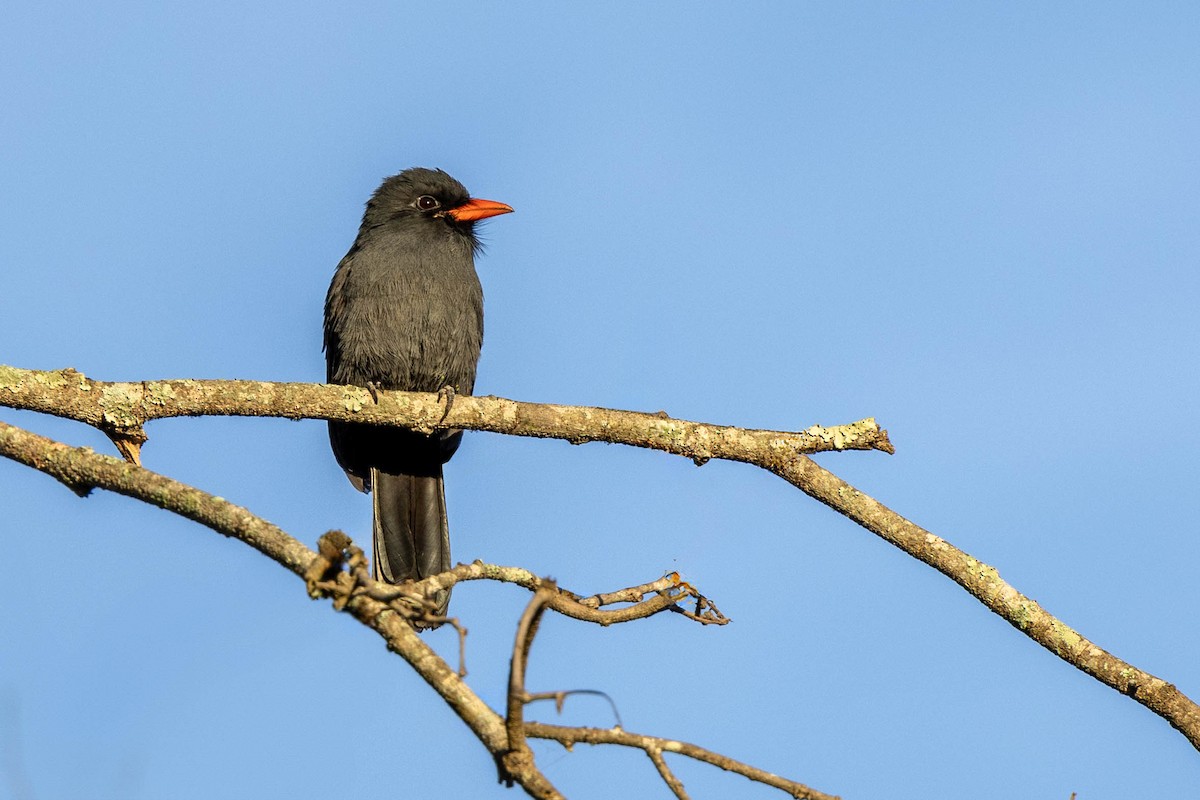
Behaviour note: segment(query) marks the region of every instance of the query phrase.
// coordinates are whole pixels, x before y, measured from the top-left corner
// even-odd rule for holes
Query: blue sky
[[[485,226],[486,338],[476,391],[526,400],[613,406],[720,423],[793,430],[874,416],[891,431],[898,454],[827,454],[821,464],[980,559],[1104,648],[1200,697],[1195,466],[1200,234],[1200,9],[1189,3],[631,4],[38,4],[16,1],[0,30],[0,363],[47,369],[71,366],[102,380],[192,377],[322,380],[321,305],[332,271],[354,237],[364,201],[382,178],[411,165],[443,167],[476,193],[517,208]],[[846,797],[1188,797],[1200,782],[1200,756],[1159,717],[1061,663],[940,576],[761,471],[620,448],[470,434],[446,473],[455,558],[526,566],[582,593],[610,590],[679,569],[735,620],[723,629],[700,629],[672,616],[604,631],[549,618],[532,652],[530,689],[595,688],[612,695],[629,730],[687,739]],[[77,498],[48,477],[0,462],[0,540],[13,566],[0,625],[0,732],[6,756],[0,798],[314,797],[331,793],[506,797],[489,756],[409,669],[355,622],[305,599],[300,582],[240,544],[117,496]],[[319,422],[203,419],[152,423],[145,465],[244,505],[309,543],[330,527],[363,537],[371,507],[340,475]],[[510,638],[528,595],[511,587],[471,585],[455,591],[453,610],[469,629],[469,680],[494,707],[502,702]],[[539,763],[569,798],[667,797],[648,759],[633,752],[540,745]],[[779,796],[704,766],[672,761],[694,798]],[[111,453],[102,435],[80,426],[5,410],[0,419]],[[612,725],[604,702],[584,696],[568,703],[565,723]],[[453,634],[439,630],[426,638],[452,656]]]

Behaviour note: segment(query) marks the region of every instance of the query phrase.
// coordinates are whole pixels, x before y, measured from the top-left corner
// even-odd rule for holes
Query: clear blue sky
[[[186,377],[322,380],[322,297],[378,180],[411,165],[442,166],[475,192],[518,209],[486,226],[487,333],[476,391],[521,399],[656,410],[709,422],[790,429],[876,416],[892,433],[898,454],[828,454],[820,463],[983,561],[1100,645],[1200,698],[1196,427],[1200,226],[1200,10],[1196,3],[594,4],[17,3],[7,4],[0,39],[0,363],[47,369],[71,366],[102,380]],[[619,448],[468,434],[447,478],[455,557],[526,566],[580,592],[611,590],[678,569],[713,597],[734,624],[705,630],[671,616],[606,631],[550,618],[533,650],[531,689],[596,688],[613,695],[628,729],[688,739],[848,798],[1185,798],[1200,786],[1200,755],[1159,717],[1059,662],[939,575],[761,471]],[[0,798],[505,797],[491,759],[425,685],[369,631],[305,597],[296,579],[238,543],[113,494],[79,499],[46,476],[0,462],[0,539],[9,569],[0,627]],[[335,467],[321,422],[204,419],[154,422],[145,465],[244,505],[310,543],[327,528],[368,531],[370,507]],[[470,585],[455,592],[453,609],[469,628],[470,682],[494,705],[501,704],[513,627],[528,595],[511,587]],[[544,770],[570,798],[667,797],[644,755],[537,744]],[[777,797],[703,765],[672,762],[695,798]],[[0,417],[72,443],[113,451],[96,431],[6,410]],[[564,722],[608,726],[613,718],[601,700],[571,701]],[[452,656],[453,633],[439,630],[427,640]],[[17,762],[33,792],[15,793]]]

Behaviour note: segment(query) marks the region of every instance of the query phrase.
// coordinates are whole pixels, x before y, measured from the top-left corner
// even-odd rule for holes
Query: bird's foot
[[[372,381],[366,381],[366,387],[376,405],[379,405],[378,389],[380,388]]]

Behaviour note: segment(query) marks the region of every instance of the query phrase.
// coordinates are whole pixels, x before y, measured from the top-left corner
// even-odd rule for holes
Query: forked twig
[[[677,753],[740,775],[753,781],[782,790],[793,797],[808,800],[837,800],[836,796],[826,794],[805,785],[762,770],[686,742],[632,733],[619,728],[604,729],[560,726],[528,721],[525,725],[525,733],[531,737],[551,740],[559,742],[568,748],[577,743],[596,745],[613,744],[639,749],[650,755],[650,750],[657,750],[661,753]]]

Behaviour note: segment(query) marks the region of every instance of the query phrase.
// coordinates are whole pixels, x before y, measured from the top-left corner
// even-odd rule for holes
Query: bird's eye
[[[431,210],[439,207],[440,204],[436,198],[428,195],[424,195],[417,198],[414,205],[419,209],[425,211]]]

